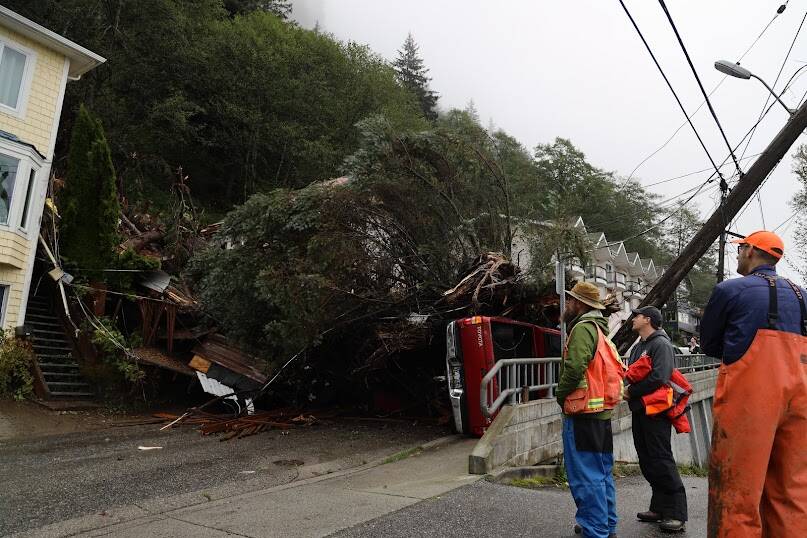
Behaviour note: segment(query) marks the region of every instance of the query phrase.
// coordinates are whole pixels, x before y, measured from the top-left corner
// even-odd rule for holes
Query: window
[[[6,300],[8,295],[9,285],[0,285],[0,324],[5,325],[6,304]]]
[[[36,170],[32,168],[30,172],[26,195],[24,203],[22,216],[20,222],[20,228],[24,230],[28,228],[28,218],[30,210],[31,200],[33,189],[35,185],[36,175]]]
[[[12,198],[19,165],[19,160],[12,157],[0,154],[0,224],[8,224],[9,215],[11,210]]]
[[[0,109],[20,116],[24,108],[26,93],[29,82],[32,61],[34,53],[17,46],[0,41]]]

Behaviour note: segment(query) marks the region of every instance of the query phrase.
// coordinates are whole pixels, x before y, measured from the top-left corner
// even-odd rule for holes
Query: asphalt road
[[[242,439],[220,442],[214,437],[204,437],[188,427],[160,433],[157,425],[111,428],[98,431],[0,441],[0,536],[87,514],[101,513],[114,506],[136,503],[141,500],[198,491],[224,484],[232,484],[234,492],[245,492],[287,483],[301,478],[301,470],[310,469],[307,475],[323,474],[361,465],[394,452],[447,434],[444,428],[406,423],[380,423],[336,421],[292,430],[285,434],[275,430]],[[163,448],[143,451],[137,446],[158,446]]]
[[[480,481],[346,530],[332,535],[341,538],[362,538],[366,537],[405,538],[444,536],[506,537],[539,537],[543,538],[574,537],[573,529],[575,508],[569,490],[553,487],[532,490]],[[619,524],[618,535],[622,538],[649,538],[672,535],[661,533],[655,525],[637,522],[635,513],[648,509],[649,488],[641,476],[617,479]],[[705,478],[683,477],[687,490],[690,517],[686,532],[674,536],[706,536],[707,482]]]

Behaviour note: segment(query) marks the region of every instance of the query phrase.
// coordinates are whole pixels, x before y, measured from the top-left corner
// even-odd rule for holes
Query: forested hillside
[[[514,230],[525,223],[551,223],[556,233],[535,232],[532,275],[539,286],[547,281],[551,254],[560,249],[586,251],[584,239],[564,232],[574,218],[583,215],[590,232],[603,231],[610,240],[627,239],[626,247],[663,266],[700,224],[695,209],[657,206],[657,198],[638,184],[596,167],[570,140],[558,138],[529,149],[503,130],[484,129],[472,106],[459,110],[441,105],[439,88],[432,88],[414,36],[401,36],[402,47],[397,60],[382,58],[362,44],[339,41],[324,32],[303,29],[288,19],[291,3],[239,0],[10,0],[3,4],[104,56],[107,62],[67,88],[55,173],[62,178],[70,168],[70,135],[82,105],[101,121],[111,151],[122,207],[177,214],[172,194],[178,181],[208,222],[225,218],[218,237],[239,246],[227,251],[216,246],[187,253],[190,263],[176,270],[190,277],[204,306],[229,334],[273,364],[328,337],[352,355],[356,372],[371,367],[375,351],[387,345],[383,334],[397,334],[387,325],[368,325],[367,320],[403,320],[410,312],[433,313],[429,306],[464,275],[470,261],[486,251],[510,254]],[[702,305],[713,284],[714,260],[707,256],[690,275],[691,302]],[[530,112],[540,123],[542,106]],[[406,343],[396,342],[391,349],[406,349]]]

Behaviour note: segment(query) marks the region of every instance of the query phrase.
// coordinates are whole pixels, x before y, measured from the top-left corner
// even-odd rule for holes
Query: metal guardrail
[[[548,357],[546,358],[516,358],[499,360],[490,371],[485,374],[480,385],[480,404],[483,416],[490,419],[504,403],[521,404],[523,392],[531,393],[545,391],[540,398],[553,398],[558,381],[560,357]],[[675,367],[682,373],[689,373],[717,368],[720,364],[721,360],[701,354],[675,355]]]
[[[675,355],[675,367],[682,373],[688,373],[716,368],[720,365],[721,360],[716,358],[707,356],[703,354],[687,354],[683,355]]]

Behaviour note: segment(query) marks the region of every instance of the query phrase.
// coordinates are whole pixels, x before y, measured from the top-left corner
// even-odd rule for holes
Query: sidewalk
[[[398,461],[371,463],[354,469],[307,479],[248,493],[220,498],[221,493],[209,488],[203,495],[218,500],[206,501],[199,492],[146,501],[117,508],[108,512],[64,521],[12,536],[18,537],[107,536],[131,538],[147,536],[196,537],[245,536],[250,537],[300,537],[323,536],[360,524],[477,481],[480,477],[467,474],[468,456],[477,440],[457,437],[451,437],[427,445]]]
[[[337,533],[333,538],[408,538],[446,536],[559,538],[580,538],[573,531],[575,507],[568,489],[551,487],[532,490],[481,481],[446,494]],[[664,534],[653,524],[642,523],[636,520],[635,514],[648,508],[650,488],[641,476],[617,479],[618,537],[624,538],[699,537],[706,536],[707,482],[705,478],[682,477],[687,490],[689,514],[686,533]]]

